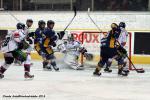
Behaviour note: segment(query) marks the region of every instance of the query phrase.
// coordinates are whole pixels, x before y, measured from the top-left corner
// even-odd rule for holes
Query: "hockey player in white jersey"
[[[72,68],[76,70],[83,70],[84,68],[82,64],[78,61],[80,54],[83,54],[86,59],[91,60],[93,59],[93,55],[86,52],[88,51],[83,47],[82,46],[79,41],[74,40],[73,34],[70,34],[67,39],[63,44],[58,46],[58,48],[61,52],[65,54],[64,58],[64,62]]]
[[[119,26],[121,30],[121,31],[118,41],[123,48],[125,48],[127,42],[128,34],[127,30],[124,28],[126,28],[126,24],[124,22],[120,22],[119,25]],[[129,70],[127,64],[126,66],[127,62],[127,58],[125,57],[123,60],[124,64],[123,65],[123,71],[127,72],[128,74]]]
[[[30,34],[30,27],[32,27],[33,24],[33,20],[32,19],[28,19],[26,20],[26,25],[24,30],[24,32],[26,36],[25,36],[25,39],[28,43],[27,45],[28,45],[28,48],[24,48],[25,49],[25,51],[27,53],[27,60],[24,62],[24,66],[28,66],[31,65],[31,56],[30,53],[31,53],[32,49],[31,45],[33,44],[33,42],[32,39],[29,37],[29,34]],[[19,60],[15,59],[15,61],[14,62],[15,64],[18,64],[21,65],[22,63]],[[29,45],[28,44],[29,44]]]
[[[12,32],[12,34],[8,34],[8,36],[6,36],[6,38],[1,47],[1,51],[4,53],[4,57],[5,61],[3,65],[0,68],[0,78],[2,78],[5,76],[3,75],[5,71],[9,68],[12,63],[13,63],[14,59],[16,59],[22,62],[26,61],[27,60],[27,56],[26,53],[22,52],[22,50],[24,46],[28,46],[29,45],[24,45],[24,40],[26,36],[25,32],[24,31],[25,25],[22,23],[18,23],[17,26],[17,30]],[[24,66],[24,70],[25,72],[24,77],[27,78],[33,78],[34,76],[35,75],[30,75],[30,66]]]

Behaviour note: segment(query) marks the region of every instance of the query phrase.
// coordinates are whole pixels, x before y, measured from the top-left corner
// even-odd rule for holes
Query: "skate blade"
[[[52,71],[52,69],[43,69],[43,71]]]
[[[25,78],[24,81],[30,81],[34,79],[34,77],[32,78]]]

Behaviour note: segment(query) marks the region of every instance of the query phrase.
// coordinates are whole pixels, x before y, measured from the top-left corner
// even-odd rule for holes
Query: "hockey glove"
[[[26,40],[30,43],[28,44],[33,44],[33,43],[32,39],[28,38]]]
[[[120,53],[125,54],[127,54],[127,52],[122,46],[118,46],[120,47],[117,47],[117,49]]]
[[[57,34],[60,40],[64,37],[65,33],[64,31],[61,31],[58,33]]]
[[[50,45],[54,47],[56,47],[56,43],[55,42],[51,42]]]

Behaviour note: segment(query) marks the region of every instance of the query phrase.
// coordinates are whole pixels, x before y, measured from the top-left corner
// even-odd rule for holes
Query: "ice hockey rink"
[[[101,77],[96,77],[92,75],[94,68],[90,68],[86,66],[85,70],[76,71],[76,70],[69,69],[68,66],[59,62],[58,66],[60,67],[60,71],[59,72],[51,71],[43,71],[41,61],[34,61],[33,67],[32,65],[31,71],[35,76],[36,77],[32,80],[25,80],[23,76],[24,74],[24,70],[23,66],[19,66],[13,65],[9,68],[5,74],[5,78],[1,80],[0,81],[0,100],[21,100],[54,100],[150,100],[150,71],[148,68],[149,65],[136,65],[136,67],[142,67],[144,68],[146,72],[144,73],[136,73],[135,71],[131,71],[128,77],[122,77],[117,75],[117,69],[113,69],[113,73],[107,73],[103,72]],[[34,97],[20,97],[22,96],[36,96]],[[1,63],[3,62],[1,59]],[[12,96],[17,96],[15,97]]]

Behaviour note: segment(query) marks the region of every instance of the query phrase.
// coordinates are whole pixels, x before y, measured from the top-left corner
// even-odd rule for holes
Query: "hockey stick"
[[[146,72],[142,69],[137,69],[131,60],[128,56],[127,54],[126,56],[131,64],[134,68],[137,73],[143,73]],[[90,17],[91,22],[92,21],[99,31],[101,34],[102,31],[94,21],[91,17],[89,13],[90,13],[90,8],[88,8],[88,14],[87,12],[89,19]],[[116,41],[118,42],[119,46],[121,46],[121,45],[117,39]]]
[[[102,31],[92,18],[91,19],[90,12],[90,8],[88,8],[88,10],[87,14],[90,19],[97,28],[101,34]]]
[[[136,70],[137,73],[144,73],[146,71],[142,68],[143,69],[137,69],[129,57],[126,55],[126,56],[135,70]]]
[[[144,73],[146,71],[142,68],[143,69],[137,69],[131,60],[126,53],[125,55],[128,59],[131,64],[137,73]],[[121,46],[121,45],[118,40],[116,40],[119,46]]]
[[[7,10],[6,11],[3,7],[1,10],[0,8],[0,11],[4,11],[5,13],[5,11],[10,15],[18,22],[20,22],[20,20],[18,19],[11,13]]]
[[[17,22],[21,22],[19,21],[21,20],[17,19],[17,17],[16,17],[11,13],[8,11],[6,12],[13,17]]]
[[[75,6],[73,6],[74,16],[73,17],[64,29],[63,32],[64,30],[64,34],[62,34],[61,39],[64,37],[65,33],[66,30],[73,21],[77,14],[77,11]],[[59,40],[56,40],[56,44],[58,41]]]
[[[64,29],[65,32],[66,30],[73,21],[77,14],[76,7],[75,6],[73,7],[74,15],[73,17]]]

